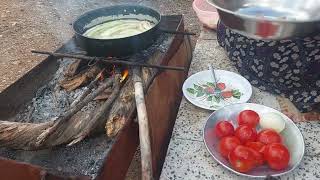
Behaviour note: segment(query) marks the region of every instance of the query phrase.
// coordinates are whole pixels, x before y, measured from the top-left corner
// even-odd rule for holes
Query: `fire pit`
[[[14,179],[34,179],[38,176],[45,177],[54,175],[99,178],[120,179],[124,177],[138,143],[137,125],[132,121],[135,116],[135,108],[132,85],[132,78],[128,72],[129,65],[106,64],[96,59],[90,62],[66,57],[62,58],[59,54],[52,54],[48,58],[0,94],[0,119],[4,121],[0,122],[0,141],[3,148],[0,149],[0,155],[16,161],[4,160],[0,160],[0,165],[5,164],[7,169],[17,169],[15,174],[4,173],[6,169],[0,170],[0,174],[4,174],[3,178]],[[152,142],[154,171],[155,176],[159,176],[159,167],[164,157],[173,123],[172,119],[176,114],[181,95],[180,91],[182,82],[186,76],[186,72],[161,71],[168,66],[179,66],[188,68],[191,56],[191,48],[185,41],[186,37],[182,35],[161,34],[157,41],[151,47],[125,59],[130,62],[130,59],[140,59],[138,66],[154,66],[154,68],[143,68],[143,78],[145,85],[146,95]],[[184,31],[182,16],[164,16],[160,26],[179,31]],[[77,47],[73,38],[56,52],[59,53],[87,57],[82,50]],[[15,161],[27,162],[26,169],[19,169],[20,164]],[[33,169],[33,173],[25,173],[29,170]],[[115,61],[120,59],[108,58]]]

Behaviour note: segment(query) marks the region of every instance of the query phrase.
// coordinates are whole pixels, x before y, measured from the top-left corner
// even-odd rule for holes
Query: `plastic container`
[[[218,20],[219,20],[219,16],[216,10],[216,8],[211,5],[205,0],[194,0],[192,5],[195,12],[196,12],[197,16],[202,24],[206,27],[207,27],[211,29],[216,29]]]

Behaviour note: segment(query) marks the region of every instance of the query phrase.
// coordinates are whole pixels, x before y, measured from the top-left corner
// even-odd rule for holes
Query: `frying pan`
[[[159,12],[148,7],[141,6],[135,5],[118,5],[114,6],[105,7],[93,10],[86,13],[77,18],[73,24],[73,28],[75,32],[77,44],[82,48],[87,51],[88,55],[93,56],[102,57],[110,56],[114,57],[118,57],[127,56],[135,53],[145,49],[155,42],[161,32],[159,29],[159,24],[161,20],[161,16]],[[131,19],[146,20],[151,22],[155,25],[152,28],[146,31],[139,34],[127,37],[114,39],[97,39],[88,37],[83,35],[87,30],[97,25],[104,23],[108,21],[116,20],[118,19]]]

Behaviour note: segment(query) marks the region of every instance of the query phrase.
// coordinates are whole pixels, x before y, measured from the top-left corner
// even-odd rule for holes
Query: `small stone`
[[[14,26],[19,22],[12,22],[12,24],[10,25]]]
[[[11,63],[11,64],[16,65],[20,64],[20,62],[18,61],[14,61],[12,62]]]

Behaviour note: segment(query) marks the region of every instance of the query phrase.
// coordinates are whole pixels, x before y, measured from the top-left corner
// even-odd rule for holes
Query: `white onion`
[[[260,126],[264,129],[272,129],[278,132],[279,134],[284,128],[285,130],[285,122],[281,115],[277,113],[267,113],[260,115],[260,122],[259,120]]]

